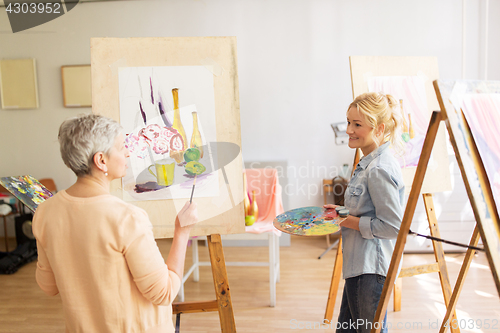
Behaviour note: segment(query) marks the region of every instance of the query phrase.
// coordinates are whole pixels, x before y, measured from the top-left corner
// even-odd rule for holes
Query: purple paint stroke
[[[150,81],[151,97],[151,101],[153,105],[154,103],[154,99],[153,90],[152,83],[152,79],[150,76]]]
[[[136,193],[140,193],[149,192],[160,190],[166,188],[166,186],[162,186],[157,184],[157,182],[150,181],[142,184],[136,184],[134,190]]]
[[[163,100],[161,94],[159,94],[159,103],[158,101],[159,112],[164,123],[166,127],[170,128],[172,127],[172,123],[169,120],[166,114],[164,109]]]
[[[143,109],[141,102],[139,100],[139,103],[141,115],[143,119],[145,125],[147,125],[146,115]]]
[[[193,183],[191,180],[194,180],[195,176],[190,175],[186,173],[182,175],[189,179],[190,179],[190,181],[184,181],[184,182],[180,184],[180,188],[185,189],[191,188],[193,184]],[[197,175],[197,181],[196,179],[197,185],[198,188],[204,184],[204,180],[209,178],[212,175],[210,173],[206,173],[206,174]]]

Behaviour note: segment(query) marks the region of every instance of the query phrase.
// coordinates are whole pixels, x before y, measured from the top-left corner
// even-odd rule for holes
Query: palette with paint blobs
[[[274,227],[280,231],[294,235],[307,236],[318,236],[332,234],[340,230],[339,222],[340,223],[347,218],[348,212],[344,207],[337,207],[343,209],[326,209],[322,207],[304,207],[291,210],[277,216],[273,222]]]
[[[21,176],[5,177],[0,178],[0,185],[1,185],[10,192],[34,213],[38,205],[53,195],[47,188],[36,179],[30,175]]]

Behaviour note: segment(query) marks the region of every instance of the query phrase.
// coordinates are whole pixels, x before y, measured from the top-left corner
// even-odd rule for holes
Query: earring
[[[108,173],[106,172],[103,174],[106,176],[108,176]]]

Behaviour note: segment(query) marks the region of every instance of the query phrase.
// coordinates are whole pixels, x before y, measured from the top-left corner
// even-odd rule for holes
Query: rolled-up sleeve
[[[129,268],[137,287],[144,297],[157,305],[170,305],[175,298],[180,288],[181,281],[179,276],[168,268],[158,248],[151,228],[145,227],[142,223],[142,227],[137,236],[129,245],[126,249],[124,254]]]
[[[369,171],[368,182],[368,190],[375,209],[375,217],[364,216],[360,218],[359,226],[362,237],[368,239],[378,238],[385,239],[393,239],[397,238],[401,223],[403,211],[402,202],[402,196],[403,186],[402,182],[397,180],[383,168],[374,168]]]

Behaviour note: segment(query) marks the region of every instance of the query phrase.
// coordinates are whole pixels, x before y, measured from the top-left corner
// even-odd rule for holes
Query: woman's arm
[[[386,169],[380,168],[374,168],[369,171],[368,180],[368,190],[373,204],[375,208],[375,217],[363,216],[359,218],[359,229],[363,238],[370,239],[374,238],[391,239],[397,238],[403,215],[402,197],[404,192],[404,185],[401,180],[390,174]]]
[[[184,265],[187,246],[192,225],[198,220],[196,204],[187,202],[176,218],[175,225],[174,237],[166,263],[170,270],[174,272],[182,279],[184,271]],[[181,227],[180,222],[182,220],[184,225],[188,225],[185,227]]]
[[[54,274],[50,266],[48,259],[44,250],[39,240],[37,243],[38,260],[37,263],[36,275],[35,273],[37,283],[42,290],[48,295],[51,296],[57,295],[59,292],[56,282]]]
[[[129,230],[131,234],[134,238],[125,250],[124,254],[130,271],[138,288],[144,297],[153,303],[159,305],[169,305],[175,298],[182,282],[185,255],[191,226],[182,228],[179,221],[184,219],[197,220],[197,211],[195,202],[189,206],[189,201],[179,213],[176,219],[175,225],[174,238],[166,262],[163,258],[159,250],[152,231],[150,227],[151,225],[145,214],[133,214],[129,217],[135,222],[131,224],[131,228],[135,228],[135,230]]]

